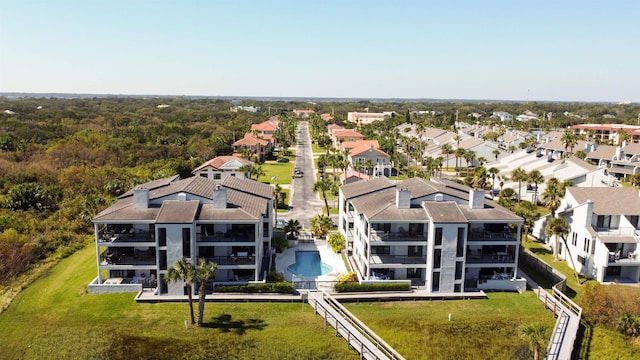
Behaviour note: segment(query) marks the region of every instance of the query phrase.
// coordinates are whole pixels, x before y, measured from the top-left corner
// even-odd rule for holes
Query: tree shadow
[[[552,252],[546,249],[542,248],[529,248],[530,251],[535,254],[552,254]]]
[[[213,318],[211,322],[204,322],[201,327],[218,329],[222,332],[232,332],[236,334],[241,335],[245,334],[249,330],[263,330],[266,326],[264,320],[260,319],[234,320],[230,314],[223,314],[214,318]]]

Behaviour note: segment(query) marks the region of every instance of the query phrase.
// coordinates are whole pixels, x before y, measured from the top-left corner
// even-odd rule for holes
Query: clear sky
[[[640,101],[640,0],[502,0],[381,1],[371,0],[212,0],[208,1],[90,0],[0,0],[0,92],[29,92],[241,96],[475,99],[561,101]]]

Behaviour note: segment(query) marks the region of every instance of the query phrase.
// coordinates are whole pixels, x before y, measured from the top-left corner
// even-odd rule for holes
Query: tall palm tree
[[[557,261],[559,260],[559,249],[560,245],[559,241],[560,237],[564,238],[568,235],[569,229],[569,225],[566,219],[558,217],[552,217],[548,222],[545,228],[545,234],[548,236],[553,236],[555,241],[554,244],[554,260]]]
[[[314,183],[312,190],[317,193],[320,193],[325,203],[325,205],[327,216],[330,216],[329,207],[327,197],[327,192],[335,192],[335,188],[337,188],[337,184],[330,177],[326,176],[321,179],[318,182]]]
[[[214,262],[207,262],[205,258],[200,258],[198,265],[195,269],[195,279],[199,285],[198,288],[199,301],[198,306],[198,318],[197,322],[198,326],[202,326],[203,322],[204,312],[206,293],[206,283],[209,279],[213,278],[217,269],[217,264]]]
[[[529,173],[527,177],[527,181],[534,184],[535,186],[533,190],[534,190],[534,195],[532,203],[537,204],[538,184],[543,183],[544,181],[544,177],[539,170],[535,169],[530,172]]]
[[[188,261],[186,257],[183,257],[175,263],[172,267],[168,269],[164,279],[166,283],[183,281],[187,291],[190,314],[190,324],[195,324],[192,293],[192,285],[194,281],[196,273],[194,265]]]
[[[463,148],[456,148],[455,152],[454,150],[454,155],[456,159],[456,170],[458,170],[459,164],[459,163],[458,159],[463,158],[465,154],[465,149]]]
[[[539,360],[540,356],[540,350],[542,345],[546,339],[546,328],[544,325],[536,324],[534,325],[522,325],[519,330],[520,336],[528,342],[532,349],[534,353],[534,360]]]
[[[527,180],[527,172],[523,169],[519,167],[512,171],[511,176],[512,181],[517,181],[518,183],[518,201],[522,200],[521,199],[521,182]]]
[[[492,167],[488,169],[488,173],[489,173],[492,179],[492,191],[495,187],[495,180],[498,175],[500,171],[499,169],[495,167]]]
[[[276,184],[274,188],[274,210],[275,208],[274,215],[275,220],[277,223],[277,210],[279,206],[279,204],[280,196],[282,192],[282,187],[279,185],[281,184]]]
[[[449,159],[449,155],[453,154],[453,150],[451,144],[447,143],[446,143],[441,146],[441,153],[445,155],[446,155],[446,166],[449,167],[449,162],[448,164]]]
[[[561,141],[565,148],[565,152],[573,152],[573,148],[577,145],[577,138],[571,129],[566,129],[562,136]]]
[[[555,217],[556,211],[560,205],[561,200],[562,196],[560,189],[560,184],[556,178],[551,178],[547,183],[547,187],[541,196],[542,202],[545,206],[551,213],[551,217]]]
[[[495,157],[495,158],[496,163],[500,154],[500,151],[498,149],[494,149],[492,152],[492,153]]]
[[[476,168],[473,176],[472,183],[472,187],[476,189],[483,189],[487,186],[486,185],[488,174],[486,168],[485,168],[481,166],[477,168]]]
[[[472,165],[473,167],[473,162],[476,158],[476,152],[471,150],[466,150],[463,156],[465,159],[467,163],[467,168],[470,168]]]

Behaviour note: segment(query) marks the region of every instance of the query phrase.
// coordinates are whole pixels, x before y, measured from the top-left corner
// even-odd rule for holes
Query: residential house
[[[392,116],[393,112],[372,113],[366,112],[348,112],[347,117],[347,121],[355,123],[359,125],[363,125],[370,124],[377,121],[381,121]]]
[[[490,117],[495,118],[496,118],[503,122],[508,121],[512,121],[513,119],[513,115],[507,112],[499,111],[497,112],[493,112],[492,116]]]
[[[331,131],[332,133],[331,137],[334,146],[339,148],[341,143],[346,141],[351,142],[362,140],[364,139],[364,135],[355,130],[351,129],[335,129]]]
[[[518,115],[516,118],[518,121],[523,122],[534,120],[538,120],[538,115],[529,110],[527,110],[522,114]]]
[[[339,201],[339,230],[346,238],[349,259],[361,280],[406,279],[429,292],[454,293],[481,289],[490,290],[524,290],[526,281],[517,278],[518,256],[522,219],[486,198],[483,190],[474,190],[454,182],[444,181],[438,182],[415,178],[395,183],[385,178],[378,178],[368,181],[360,181],[344,185],[340,188]]]
[[[232,112],[236,112],[240,111],[256,113],[257,112],[260,110],[260,107],[248,106],[233,106],[235,107],[231,107],[230,110]]]
[[[255,156],[258,162],[263,162],[267,154],[273,150],[274,145],[270,139],[264,139],[265,136],[269,137],[270,135],[255,135],[251,133],[246,133],[242,139],[236,141],[232,145],[236,153],[243,153],[242,149],[246,149]]]
[[[348,157],[350,163],[353,169],[362,169],[367,175],[371,175],[375,177],[386,176],[391,176],[391,169],[392,167],[390,157],[387,153],[377,148],[372,144],[363,144],[350,150]]]
[[[567,264],[585,277],[595,279],[600,282],[628,282],[636,284],[640,281],[640,258],[639,253],[640,233],[639,229],[640,207],[640,197],[638,191],[632,188],[624,187],[600,187],[596,188],[582,187],[569,187],[558,211],[558,216],[568,219],[570,226],[570,230],[565,247],[560,240],[559,254],[562,258],[567,260]],[[555,240],[547,238],[547,242],[554,246]]]
[[[320,117],[321,119],[327,122],[333,120],[333,116],[331,114],[327,113],[324,113],[320,115]]]
[[[236,156],[218,156],[204,163],[192,171],[192,174],[203,177],[215,180],[224,180],[227,176],[232,176],[244,178],[248,178],[246,173],[238,170],[243,166],[254,164],[250,161]]]
[[[377,140],[360,140],[356,141],[346,141],[341,143],[339,149],[342,151],[349,151],[357,147],[365,145],[369,146],[373,146],[375,148],[379,148],[379,144]]]
[[[310,109],[294,109],[293,111],[295,115],[299,118],[303,119],[307,119],[311,117],[315,114],[315,111]]]
[[[174,177],[142,184],[119,197],[117,202],[95,216],[93,220],[95,234],[98,274],[90,286],[90,291],[98,292],[121,291],[123,286],[137,290],[146,287],[154,288],[157,295],[183,295],[185,290],[182,282],[168,284],[164,281],[167,269],[183,257],[195,264],[200,257],[218,264],[218,270],[207,288],[212,289],[212,283],[264,281],[264,274],[268,273],[273,223],[273,188],[269,185],[237,177],[228,177],[221,182],[198,176],[182,180]],[[112,288],[106,285],[119,285]]]

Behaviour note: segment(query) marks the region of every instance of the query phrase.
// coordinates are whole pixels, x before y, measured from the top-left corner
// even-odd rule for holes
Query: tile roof
[[[228,177],[222,182],[222,186],[227,188],[262,197],[268,199],[273,199],[273,186],[259,182],[254,180],[238,178],[239,177]]]
[[[359,132],[352,129],[335,129],[333,132],[333,136],[336,137],[359,137],[363,138],[365,136],[360,133]]]
[[[599,145],[596,149],[588,153],[586,159],[597,159],[612,160],[612,159],[616,152],[616,148],[615,146],[607,145]]]
[[[196,200],[165,200],[162,204],[161,208],[157,216],[156,221],[158,223],[181,223],[186,224],[193,223],[199,208],[200,201]]]
[[[152,190],[157,188],[166,186],[171,183],[180,179],[178,175],[168,177],[151,181],[137,186],[138,188],[142,188]],[[117,197],[122,198],[133,196],[133,189],[130,190]]]
[[[276,131],[278,128],[278,121],[269,119],[269,120],[263,122],[258,124],[252,124],[251,126],[251,130],[264,131]]]
[[[197,220],[201,221],[214,220],[240,220],[253,221],[260,220],[260,217],[253,215],[241,208],[235,208],[215,209],[213,204],[203,204],[199,213]]]
[[[356,141],[346,141],[341,144],[340,145],[340,150],[346,150],[344,149],[350,150],[363,145],[373,145],[375,149],[380,147],[379,146],[378,140],[358,140]]]
[[[384,189],[394,187],[394,184],[390,180],[385,177],[381,177],[366,181],[360,181],[349,184],[343,185],[340,190],[345,198],[345,199],[349,199],[361,196],[369,193],[378,191]]]
[[[467,219],[456,202],[452,201],[446,201],[442,202],[422,202],[423,207],[430,219],[437,223],[463,223],[467,222]]]
[[[258,144],[265,146],[269,143],[269,140],[261,139],[257,137],[250,133],[246,133],[243,139],[238,140],[231,145],[234,146],[255,146]]]
[[[634,154],[632,155],[640,154],[640,143],[630,143],[627,145],[622,149],[625,154]]]
[[[352,169],[348,169],[347,171],[342,173],[340,176],[340,182],[344,182],[348,179],[354,177],[356,177],[362,180],[369,180],[370,176],[363,173],[361,173]]]
[[[352,149],[349,153],[350,156],[356,156],[369,152],[369,153],[373,152],[377,154],[378,156],[391,157],[383,151],[378,148],[374,147],[374,145],[372,144],[362,144],[357,147]]]
[[[215,169],[221,169],[225,168],[230,170],[231,168],[236,169],[244,165],[249,165],[254,163],[249,160],[234,156],[218,156],[204,163],[192,171],[195,172],[208,166],[210,166]]]
[[[606,215],[636,215],[640,214],[640,197],[637,189],[626,187],[569,187],[566,191],[570,193],[573,198],[580,204],[584,203],[588,200],[593,200],[594,206],[593,212],[597,214]]]

